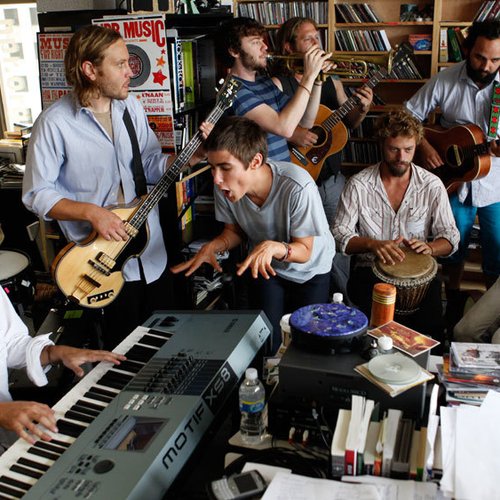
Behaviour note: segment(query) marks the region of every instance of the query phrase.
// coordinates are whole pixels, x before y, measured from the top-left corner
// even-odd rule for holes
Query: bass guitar
[[[491,158],[485,136],[482,130],[475,123],[465,125],[459,125],[446,130],[438,130],[426,127],[424,128],[426,140],[436,149],[445,164],[431,171],[440,177],[449,193],[453,192],[464,182],[469,182],[487,176],[491,166]]]
[[[347,114],[359,105],[359,99],[355,94],[334,111],[320,104],[314,126],[310,130],[319,137],[315,145],[299,147],[294,145],[291,149],[291,158],[292,162],[308,171],[313,178],[317,180],[324,163],[328,157],[343,149],[348,139],[348,131],[342,120]],[[392,69],[404,64],[406,59],[411,52],[411,46],[405,43],[401,45],[395,53],[389,56],[388,64],[389,71],[382,67],[375,71],[363,86],[373,89],[381,80],[389,76]]]
[[[137,257],[143,252],[148,240],[147,218],[152,209],[156,206],[201,144],[204,138],[198,130],[169,168],[150,192],[130,204],[108,208],[123,220],[129,237],[127,241],[108,241],[94,232],[82,243],[70,243],[56,256],[51,269],[55,281],[62,293],[72,301],[82,306],[90,308],[100,308],[109,305],[121,291],[124,283],[122,268],[130,258]],[[216,105],[205,120],[215,124],[232,103],[241,83],[230,77],[224,84],[218,95]]]

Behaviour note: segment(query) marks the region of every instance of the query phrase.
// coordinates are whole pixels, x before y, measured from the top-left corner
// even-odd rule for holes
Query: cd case
[[[463,369],[481,369],[487,371],[495,371],[500,370],[500,345],[498,344],[472,343],[452,342],[450,351],[454,362],[457,367]]]
[[[368,362],[363,364],[362,364],[355,367],[355,371],[384,391],[392,397],[395,397],[414,387],[415,387],[435,378],[433,374],[422,368],[419,368],[421,372],[417,379],[410,383],[404,384],[393,384],[385,383],[379,380],[374,376],[373,376],[368,367]]]
[[[418,332],[395,321],[392,321],[383,325],[368,331],[367,333],[371,336],[375,338],[383,336],[388,336],[392,338],[394,347],[403,352],[413,357],[415,357],[427,351],[440,344],[440,342]]]

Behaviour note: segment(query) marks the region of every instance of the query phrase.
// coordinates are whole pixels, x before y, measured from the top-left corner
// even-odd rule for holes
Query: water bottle
[[[242,383],[239,389],[239,402],[241,415],[240,428],[241,438],[244,444],[251,445],[257,445],[261,443],[265,433],[265,428],[263,418],[263,413],[265,402],[265,391],[264,387],[257,377],[257,370],[254,368],[248,368],[245,373],[245,379]]]

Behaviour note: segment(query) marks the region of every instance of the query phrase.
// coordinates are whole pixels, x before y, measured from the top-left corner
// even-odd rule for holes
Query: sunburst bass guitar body
[[[130,240],[124,241],[107,240],[93,232],[86,240],[78,244],[73,242],[66,245],[56,257],[52,265],[52,274],[57,285],[68,299],[82,306],[90,308],[100,308],[109,305],[120,292],[124,284],[122,270],[127,261],[132,258],[137,257],[143,252],[149,238],[149,230],[147,224],[142,225],[137,231],[126,223],[139,208],[140,200],[132,204],[108,208],[124,221],[126,229]]]

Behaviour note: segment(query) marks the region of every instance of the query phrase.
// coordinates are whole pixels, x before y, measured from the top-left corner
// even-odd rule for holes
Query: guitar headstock
[[[218,105],[224,109],[229,108],[233,103],[235,97],[242,84],[234,78],[228,75],[224,81],[221,88],[215,89],[218,91],[216,99]]]
[[[389,63],[388,68],[390,74],[392,71],[395,67],[398,67],[404,64],[405,60],[413,55],[413,48],[408,42],[404,42],[397,46],[395,50],[392,50],[389,56]]]

